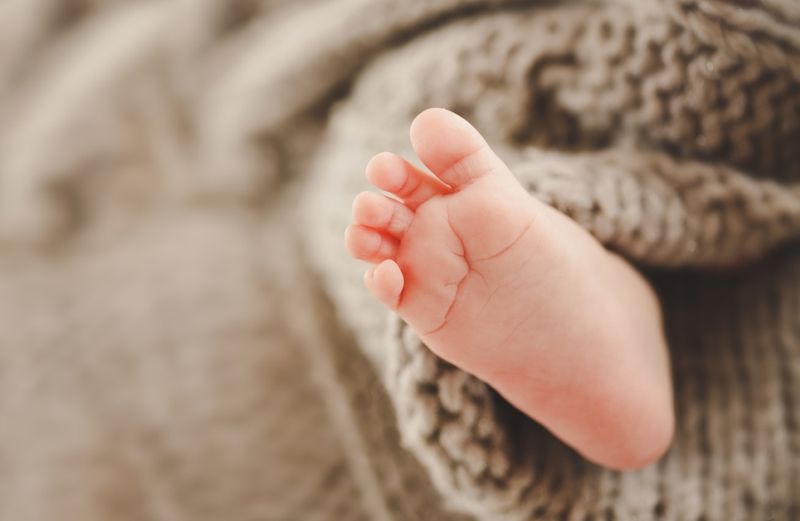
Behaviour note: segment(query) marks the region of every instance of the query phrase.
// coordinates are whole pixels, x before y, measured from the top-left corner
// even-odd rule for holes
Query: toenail
[[[371,176],[370,181],[377,186],[381,187],[386,190],[393,191],[401,187],[405,181],[402,163],[398,162],[394,155],[388,153],[380,159],[381,164],[375,168],[379,168],[380,174],[375,174]]]
[[[379,249],[382,239],[379,233],[373,230],[366,228],[362,228],[363,232],[363,236],[362,243],[366,250],[371,251],[376,251]]]
[[[354,205],[354,218],[366,224],[373,225],[383,224],[382,219],[385,212],[379,195],[372,192],[364,192],[358,196],[358,200],[356,205]]]
[[[364,283],[367,284],[371,281],[374,277],[375,268],[373,267],[369,269],[364,273]]]
[[[406,176],[403,170],[395,165],[392,168],[388,169],[387,184],[391,187],[392,191],[399,191],[403,189],[408,180],[408,176]]]
[[[387,152],[383,152],[374,156],[367,164],[366,171],[368,179],[372,180],[374,173],[379,170],[384,170],[387,165],[387,161],[392,161],[394,154]]]

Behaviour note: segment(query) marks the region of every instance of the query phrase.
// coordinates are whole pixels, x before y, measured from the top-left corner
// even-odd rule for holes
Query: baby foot
[[[595,463],[618,469],[640,468],[659,459],[671,441],[674,423],[669,365],[657,300],[647,282],[621,258],[603,248],[592,236],[564,215],[530,196],[472,126],[460,117],[443,109],[427,109],[412,122],[410,133],[415,153],[434,175],[423,172],[405,160],[388,152],[376,155],[366,167],[370,183],[398,198],[367,192],[359,194],[353,204],[354,223],[346,231],[346,244],[352,256],[376,264],[365,275],[365,285],[379,301],[397,312],[436,354],[487,382],[513,404]]]

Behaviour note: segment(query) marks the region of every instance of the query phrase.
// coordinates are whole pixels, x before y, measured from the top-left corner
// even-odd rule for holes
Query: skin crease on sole
[[[377,154],[366,167],[367,178],[375,187],[393,196],[369,192],[360,193],[353,202],[353,222],[344,235],[351,256],[374,264],[364,276],[364,284],[377,300],[398,313],[436,354],[487,382],[510,402],[590,460],[613,469],[636,469],[657,461],[669,447],[675,429],[669,361],[657,297],[642,276],[623,259],[602,247],[593,237],[566,216],[530,196],[476,130],[462,118],[444,109],[428,109],[415,118],[410,130],[413,150],[432,174],[389,152]]]

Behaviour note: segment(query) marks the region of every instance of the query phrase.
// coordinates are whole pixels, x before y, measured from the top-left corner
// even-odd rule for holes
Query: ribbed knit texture
[[[800,233],[800,86],[796,72],[800,27],[793,21],[794,3],[640,2],[539,7],[468,17],[421,36],[375,60],[362,74],[331,122],[311,187],[315,195],[311,219],[324,208],[326,229],[309,228],[314,255],[345,321],[351,323],[377,366],[384,369],[405,444],[427,467],[439,489],[461,510],[485,519],[793,519],[800,515],[800,464],[795,406],[800,388],[800,328],[797,323],[798,249],[788,246]],[[408,154],[407,127],[414,115],[428,106],[446,106],[468,118],[483,132],[531,194],[566,212],[608,246],[649,271],[663,301],[674,365],[679,429],[674,446],[662,463],[638,473],[618,474],[587,464],[535,424],[511,410],[485,384],[436,358],[402,322],[393,318],[387,343],[382,315],[359,285],[362,267],[323,253],[333,250],[350,215],[343,209],[366,184],[360,174],[370,155],[385,148]]]
[[[512,0],[148,0],[9,0],[0,5],[0,396],[0,519],[19,520],[430,520],[788,520],[800,517],[800,248],[800,7],[792,0],[629,0],[558,3]],[[619,474],[591,466],[496,396],[485,384],[434,357],[405,325],[372,300],[361,285],[362,266],[346,257],[341,242],[353,195],[364,188],[363,167],[372,154],[387,149],[411,155],[406,134],[412,117],[427,106],[449,107],[475,122],[530,193],[562,211],[646,272],[662,298],[674,365],[678,430],[674,447],[660,464],[640,472]]]

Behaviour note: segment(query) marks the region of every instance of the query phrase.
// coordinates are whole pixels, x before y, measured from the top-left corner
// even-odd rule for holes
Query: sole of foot
[[[344,235],[351,256],[372,264],[363,282],[376,299],[399,314],[437,355],[487,382],[510,402],[590,460],[613,469],[637,469],[653,463],[667,450],[673,435],[674,421],[669,363],[658,301],[649,285],[631,265],[605,248],[572,220],[528,194],[475,128],[456,114],[442,109],[427,109],[416,118],[410,128],[411,145],[429,172],[388,151],[375,156],[365,168],[369,182],[385,193],[365,192],[358,195],[353,204],[353,222]]]

